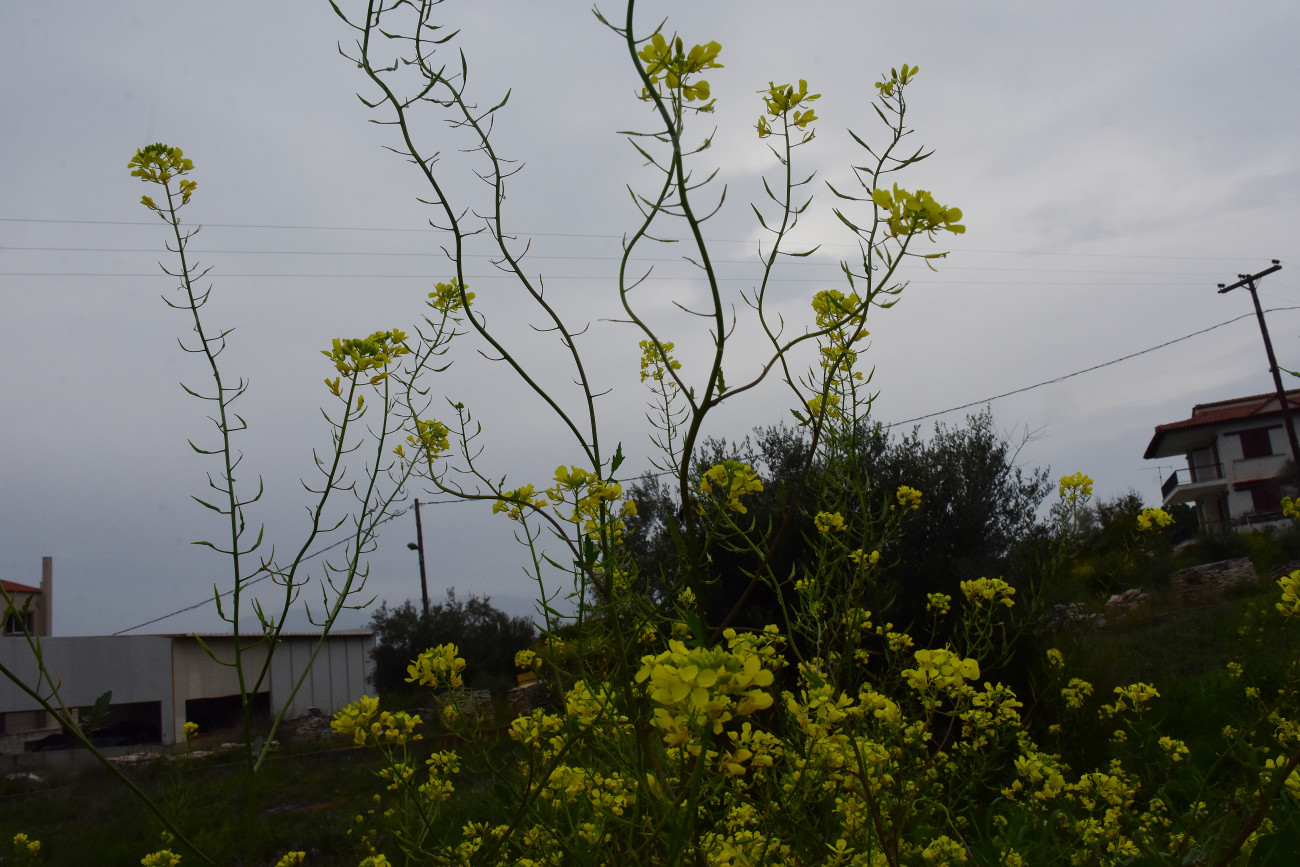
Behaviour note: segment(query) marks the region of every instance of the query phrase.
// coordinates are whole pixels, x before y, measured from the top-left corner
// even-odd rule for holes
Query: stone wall
[[[1256,582],[1258,578],[1250,558],[1236,558],[1180,570],[1170,575],[1170,588],[1180,600],[1190,603],[1200,603],[1212,601],[1234,586]]]

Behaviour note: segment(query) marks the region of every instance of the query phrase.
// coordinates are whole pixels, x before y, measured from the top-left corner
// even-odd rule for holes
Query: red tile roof
[[[1146,458],[1154,457],[1166,432],[1209,426],[1257,417],[1264,418],[1280,415],[1276,392],[1266,393],[1194,405],[1191,418],[1156,426],[1154,436],[1146,452]],[[1286,391],[1288,402],[1292,409],[1300,412],[1300,389]]]
[[[8,593],[39,593],[42,591],[39,588],[8,581],[0,578],[0,586]]]

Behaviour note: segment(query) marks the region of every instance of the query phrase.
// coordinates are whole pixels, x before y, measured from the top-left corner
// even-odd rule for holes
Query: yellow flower
[[[922,495],[920,491],[909,486],[903,485],[898,488],[896,492],[896,498],[900,506],[914,510],[920,509]]]
[[[1282,602],[1277,603],[1275,607],[1287,618],[1300,616],[1300,569],[1280,578],[1277,582],[1282,591]]]
[[[984,577],[971,581],[962,581],[959,586],[967,600],[977,603],[981,600],[994,604],[1000,604],[1008,608],[1013,606],[1015,602],[1010,598],[1015,594],[1016,590],[1001,578],[989,579]]]
[[[436,689],[446,686],[459,689],[463,684],[461,673],[466,667],[465,659],[459,657],[459,652],[456,644],[446,643],[426,650],[407,668],[408,675],[406,682],[416,683]]]
[[[144,181],[166,185],[173,176],[184,174],[193,169],[193,161],[184,157],[181,148],[170,147],[160,142],[139,149],[129,162],[128,167],[132,169],[131,176],[138,177]]]
[[[822,534],[826,534],[832,531],[843,532],[847,530],[843,517],[838,512],[830,513],[824,511],[817,513],[814,519],[814,524],[818,532]]]
[[[733,716],[746,716],[771,706],[773,699],[763,688],[772,685],[774,678],[772,672],[764,668],[762,656],[750,644],[733,640],[730,648],[687,648],[682,641],[674,639],[669,641],[669,649],[661,654],[645,656],[635,678],[638,683],[647,683],[649,697],[659,706],[655,709],[654,725],[662,731],[666,745],[677,746],[690,742],[697,727],[705,726],[718,735]]]
[[[466,292],[457,279],[453,278],[449,282],[436,284],[435,291],[428,294],[428,305],[440,313],[448,315],[455,313],[468,306],[475,299],[475,294],[471,292]]]
[[[651,379],[657,382],[663,382],[667,369],[677,370],[681,369],[681,363],[670,356],[675,344],[671,342],[662,342],[657,345],[652,340],[642,340],[639,344],[642,351],[640,366],[640,378],[642,382]]]
[[[710,91],[708,81],[688,79],[707,69],[723,67],[716,59],[722,47],[716,42],[710,42],[706,45],[695,45],[687,53],[682,38],[674,38],[671,42],[657,31],[638,53],[639,58],[645,63],[645,72],[655,89],[662,93],[662,87],[666,86],[672,97],[686,102],[709,99]],[[697,109],[708,112],[713,107],[711,102]],[[650,100],[651,96],[649,92],[643,90],[642,99]]]
[[[1141,513],[1137,516],[1136,521],[1138,530],[1144,532],[1156,532],[1171,525],[1174,519],[1169,513],[1159,508],[1144,508]]]
[[[748,509],[740,501],[740,497],[763,491],[762,484],[751,466],[734,460],[727,460],[713,466],[705,472],[701,481],[701,489],[707,494],[714,495],[725,500],[724,505],[729,510],[743,515]]]
[[[167,849],[163,849],[145,856],[140,862],[143,867],[178,867],[181,861],[181,857]]]
[[[384,332],[376,332],[365,338],[345,339],[334,338],[330,349],[321,352],[335,363],[336,370],[343,376],[351,376],[371,370],[380,371],[370,377],[371,384],[377,384],[387,377],[387,367],[395,359],[411,352],[403,343],[407,335],[397,329]]]
[[[918,666],[914,669],[906,669],[902,673],[911,688],[922,692],[932,687],[952,693],[957,692],[964,682],[978,679],[980,675],[979,663],[973,659],[964,659],[952,652],[945,649],[924,649],[913,652]]]
[[[414,419],[415,432],[407,437],[407,441],[411,446],[423,450],[431,459],[450,449],[449,438],[449,427],[436,420],[428,420]]]
[[[1059,485],[1059,492],[1062,499],[1072,503],[1080,499],[1085,500],[1091,497],[1093,485],[1093,480],[1081,472],[1061,477]]]
[[[927,610],[935,613],[941,615],[947,614],[950,609],[951,601],[951,596],[943,593],[929,593],[927,596]]]
[[[1060,671],[1064,669],[1065,662],[1062,653],[1057,648],[1050,648],[1046,654],[1049,667],[1055,670]]]
[[[1088,682],[1079,678],[1072,678],[1066,687],[1061,690],[1061,694],[1069,709],[1078,709],[1082,707],[1085,699],[1093,694],[1093,686]]]
[[[1183,757],[1189,754],[1189,750],[1185,743],[1179,740],[1169,737],[1161,737],[1159,740],[1159,745],[1169,757],[1171,761],[1176,762],[1180,761]]]
[[[190,740],[197,734],[199,727],[197,723],[187,721],[183,727],[183,733],[186,740]]]
[[[890,235],[897,238],[904,238],[919,233],[932,234],[940,230],[960,234],[965,233],[965,226],[957,222],[962,218],[961,209],[954,207],[945,207],[939,204],[928,191],[918,190],[914,193],[901,188],[896,183],[891,190],[877,188],[872,193],[872,201],[887,214],[883,221]]]

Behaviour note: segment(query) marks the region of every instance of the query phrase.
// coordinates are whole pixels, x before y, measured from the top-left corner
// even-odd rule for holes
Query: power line
[[[121,635],[170,618],[180,614],[199,609],[213,603],[218,599],[233,595],[236,591],[232,588],[231,590],[208,597],[198,602],[114,633],[112,635]],[[304,556],[302,562],[318,557],[331,550],[352,541],[352,538],[344,538],[323,548]],[[402,509],[375,523],[376,526],[386,523],[399,517],[406,513],[408,509]],[[268,572],[260,577],[246,583],[239,589],[244,590],[273,576]]]
[[[892,423],[890,427],[911,423],[957,411],[987,404],[999,399],[1030,391],[1044,386],[1054,384],[1100,369],[1147,354],[1253,316],[1253,313],[1248,313],[1195,332],[1170,340],[1158,345],[1058,377],[980,400]],[[1267,312],[1278,312],[1300,309],[1300,305],[1285,307],[1270,308]]]
[[[277,255],[447,258],[444,251],[289,250],[201,249],[187,247],[187,251],[196,255]],[[1029,268],[1002,266],[971,266],[944,264],[943,272],[962,271],[979,271],[1025,273],[1108,274],[1131,274],[1155,276],[1178,276],[1205,277],[1208,272],[1194,271],[1154,271],[1078,268]],[[158,247],[128,248],[0,245],[0,251],[48,252],[135,253],[157,255],[162,252]],[[589,261],[623,261],[621,256],[609,255],[543,254],[529,251],[527,259]],[[663,257],[635,256],[628,261],[676,263],[683,261],[683,257]],[[800,265],[840,270],[838,262],[806,260]],[[718,264],[761,264],[758,259],[713,259]],[[484,253],[466,253],[463,258],[493,260],[500,259],[500,254]]]
[[[1092,281],[1070,280],[1025,280],[1017,281],[995,280],[954,280],[934,279],[926,277],[926,285],[987,285],[1007,287],[1082,286],[1167,288],[1194,288],[1202,285],[1199,281],[1155,282],[1148,280],[1127,281],[1105,280]],[[341,279],[364,280],[411,280],[430,281],[437,277],[433,274],[247,273],[226,273],[212,274],[212,279]],[[158,272],[136,273],[72,272],[0,272],[1,277],[129,278],[135,279],[165,276]],[[611,278],[606,274],[584,275],[553,275],[543,275],[550,280],[596,280],[607,281]],[[822,278],[810,276],[806,277],[770,277],[768,283],[798,283],[821,282]],[[505,280],[515,279],[511,273],[466,275],[466,281]],[[638,279],[652,281],[706,279],[702,276],[687,275],[651,275]],[[755,282],[752,276],[719,276],[713,278],[719,282]],[[901,279],[912,279],[902,275]]]
[[[1146,259],[1162,260],[1241,261],[1241,256],[1202,256],[1041,251],[962,248],[951,250],[953,254],[961,253]],[[237,229],[376,232],[393,233],[421,233],[436,231],[431,228],[396,227],[221,223],[201,223],[204,227]],[[80,219],[55,219],[0,217],[0,222],[46,224],[91,225],[159,226],[159,221],[96,220]],[[518,236],[576,238],[598,238],[620,240],[626,235],[601,233],[534,232],[521,230],[511,234]],[[713,238],[705,240],[710,243],[735,243],[754,244],[754,239],[728,239]],[[821,246],[856,248],[854,243],[829,243]]]

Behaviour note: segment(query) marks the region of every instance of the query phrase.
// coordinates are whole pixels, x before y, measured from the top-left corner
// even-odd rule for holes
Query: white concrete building
[[[204,731],[233,725],[240,708],[235,670],[212,659],[193,635],[45,637],[39,641],[47,672],[57,680],[66,707],[88,709],[103,693],[112,690],[110,711],[104,723],[146,742],[169,744],[182,740],[185,721],[197,722]],[[330,715],[365,693],[372,668],[373,633],[366,632],[336,632],[328,636],[299,691],[289,700],[295,684],[307,667],[319,634],[282,634],[267,676],[258,693],[255,706],[272,712],[289,702],[288,719],[317,706]],[[36,700],[10,681],[0,677],[0,734],[44,733],[49,723]],[[37,691],[48,692],[48,684],[37,686],[37,666],[27,643],[19,637],[0,638],[0,663]],[[219,660],[229,661],[235,643],[230,634],[201,637]],[[266,647],[252,648],[245,657],[246,670],[255,673],[265,659]]]
[[[1281,519],[1281,496],[1295,494],[1287,488],[1288,468],[1295,469],[1276,392],[1195,405],[1189,418],[1157,426],[1144,455],[1148,459],[1183,456],[1188,464],[1172,473],[1162,486],[1163,505],[1195,502],[1201,529],[1209,531],[1263,524]],[[1300,389],[1285,393],[1293,415],[1300,421]]]

